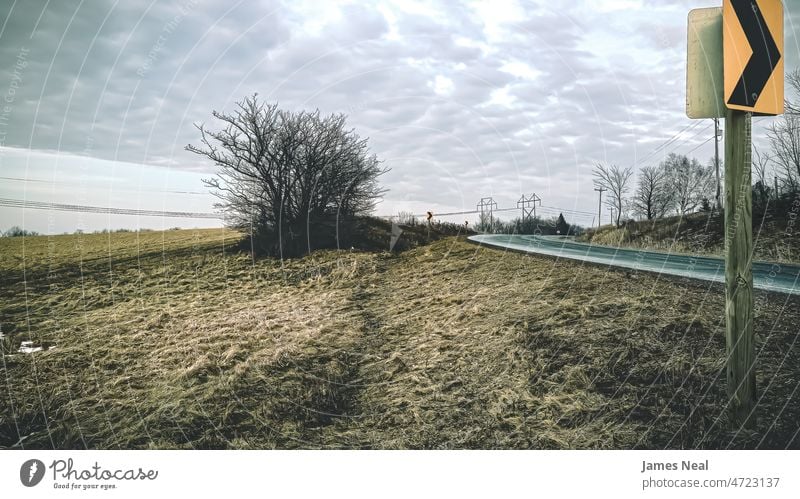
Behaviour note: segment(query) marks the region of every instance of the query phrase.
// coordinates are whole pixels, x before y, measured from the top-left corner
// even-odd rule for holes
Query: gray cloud
[[[689,123],[683,112],[686,14],[690,8],[702,7],[703,2],[642,2],[642,8],[614,10],[610,2],[574,2],[553,6],[548,2],[524,2],[515,10],[499,4],[488,12],[445,2],[418,9],[383,1],[335,6],[326,2],[242,2],[231,4],[190,0],[150,4],[62,1],[29,1],[0,9],[6,27],[0,36],[0,90],[7,86],[21,48],[29,51],[22,81],[14,100],[5,146],[46,150],[202,172],[213,168],[183,150],[184,144],[198,140],[193,122],[211,122],[210,110],[232,109],[236,100],[254,92],[289,109],[318,108],[323,112],[343,112],[392,169],[383,181],[390,190],[382,209],[429,206],[470,207],[483,195],[493,195],[508,207],[525,191],[546,193],[546,204],[594,211],[590,169],[597,160],[629,165]],[[787,68],[795,67],[799,52],[791,27],[800,27],[797,11],[787,14]],[[704,134],[678,143],[677,152],[687,152],[707,138]],[[712,149],[709,144],[693,153],[704,162]]]

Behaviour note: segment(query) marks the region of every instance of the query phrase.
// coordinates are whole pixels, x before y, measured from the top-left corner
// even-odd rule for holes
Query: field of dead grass
[[[607,246],[615,246],[690,254],[722,257],[724,250],[724,215],[718,212],[710,213],[699,212],[680,217],[675,216],[649,221],[631,221],[618,228],[612,225],[589,229],[577,238],[578,241]],[[800,199],[788,207],[773,208],[766,212],[762,210],[753,214],[753,253],[756,260],[785,263],[800,263],[800,227],[796,219],[800,210]]]
[[[0,447],[37,448],[767,448],[800,448],[798,300],[781,295],[757,294],[759,404],[756,431],[729,429],[725,408],[723,294],[716,284],[677,280],[483,248],[454,237],[402,252],[322,251],[294,260],[256,259],[235,249],[238,234],[220,230],[177,231],[27,238],[23,239],[0,239],[2,357],[0,395]],[[17,353],[22,340],[47,349],[31,354]]]

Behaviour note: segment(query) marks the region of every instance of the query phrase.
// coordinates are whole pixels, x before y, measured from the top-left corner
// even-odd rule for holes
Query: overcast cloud
[[[692,126],[667,152],[690,153],[705,163],[713,153],[711,121],[693,123],[684,116],[687,11],[715,2],[622,0],[515,2],[403,2],[262,1],[218,2],[198,0],[141,2],[7,1],[0,8],[0,90],[7,106],[0,127],[2,176],[13,178],[59,179],[43,191],[29,182],[3,179],[2,197],[162,208],[187,204],[177,193],[166,195],[151,185],[137,194],[135,204],[119,189],[110,194],[104,185],[139,185],[155,166],[176,173],[168,187],[202,192],[200,178],[213,172],[213,166],[182,149],[198,139],[194,121],[213,125],[211,110],[231,110],[239,99],[254,92],[289,109],[320,109],[323,113],[342,112],[392,171],[382,179],[388,191],[379,213],[471,210],[482,196],[494,196],[502,208],[514,206],[521,193],[538,192],[544,205],[594,213],[597,204],[589,172],[596,161],[632,165],[681,129]],[[787,71],[797,66],[796,13],[787,2],[786,29]],[[79,199],[69,180],[100,174],[113,177],[103,184],[86,180]],[[211,211],[211,197],[191,200],[194,211]],[[1,209],[5,227],[23,215],[19,210]],[[74,230],[66,220],[56,230]],[[591,215],[574,221],[590,224]],[[641,165],[662,159],[656,154]]]

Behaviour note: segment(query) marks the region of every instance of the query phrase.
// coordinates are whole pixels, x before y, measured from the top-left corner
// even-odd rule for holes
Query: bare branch
[[[312,227],[330,225],[330,220],[356,217],[370,213],[384,192],[378,185],[377,178],[387,171],[375,156],[369,154],[367,139],[361,138],[354,130],[345,128],[346,115],[338,114],[322,117],[318,111],[294,113],[278,109],[277,104],[263,104],[253,95],[238,103],[234,113],[213,111],[211,115],[221,123],[222,129],[210,131],[202,124],[195,124],[200,133],[200,146],[187,145],[186,150],[211,160],[219,169],[215,178],[203,180],[219,200],[218,206],[226,212],[226,219],[234,226],[248,227],[252,224],[277,252],[292,254],[314,245],[310,234],[318,233]]]

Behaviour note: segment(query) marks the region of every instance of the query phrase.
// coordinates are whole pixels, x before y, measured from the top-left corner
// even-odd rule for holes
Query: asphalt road
[[[482,234],[469,237],[472,241],[489,246],[583,261],[631,269],[718,282],[724,282],[724,259],[632,249],[617,248],[579,243],[559,236],[505,235]],[[774,263],[753,262],[753,279],[755,288],[789,294],[800,295],[800,266]]]

